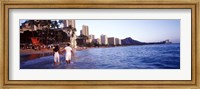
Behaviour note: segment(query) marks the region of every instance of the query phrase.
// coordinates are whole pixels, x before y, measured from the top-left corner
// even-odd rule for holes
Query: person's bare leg
[[[69,65],[71,60],[71,55],[69,55]]]
[[[58,64],[60,64],[60,56],[57,57]]]
[[[54,66],[56,63],[56,55],[54,53]]]

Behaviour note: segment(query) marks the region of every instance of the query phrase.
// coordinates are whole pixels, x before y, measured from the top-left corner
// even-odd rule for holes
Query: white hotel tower
[[[107,36],[102,34],[101,37],[101,44],[107,45],[108,43],[108,41]]]

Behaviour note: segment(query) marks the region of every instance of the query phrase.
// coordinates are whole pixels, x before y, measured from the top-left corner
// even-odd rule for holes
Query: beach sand
[[[39,50],[29,49],[20,49],[20,55],[32,54],[36,54],[49,53],[53,53],[53,48],[51,49],[46,49],[48,48]],[[73,48],[74,51],[80,51],[92,48],[108,48],[106,47],[76,47],[78,48]],[[62,51],[64,50],[64,47],[60,47],[60,51]],[[62,52],[62,53],[63,53],[64,52]]]
[[[20,49],[20,54],[23,54],[21,55],[26,54],[36,54],[45,53],[49,53],[53,52],[53,49],[43,49],[39,50],[27,49]]]
[[[53,53],[53,49],[43,49],[39,50],[29,49],[20,49],[20,53],[21,55],[32,54],[36,54],[49,53]],[[76,47],[78,48],[72,50],[76,50],[79,51],[87,49],[88,48],[82,47]],[[60,51],[63,51],[64,49],[64,47],[60,47]]]

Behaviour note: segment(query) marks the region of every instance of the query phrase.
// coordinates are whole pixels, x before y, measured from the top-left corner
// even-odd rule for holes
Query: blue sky
[[[123,39],[127,37],[131,37],[133,39],[143,42],[157,42],[162,41],[168,39],[172,42],[175,43],[180,43],[180,20],[178,19],[168,19],[164,20],[164,19],[162,20],[76,20],[77,35],[80,35],[80,30],[82,29],[82,25],[87,25],[89,28],[89,34],[91,34],[95,35],[95,38],[100,38],[100,35],[103,34],[107,35],[107,37],[114,37],[118,38]],[[20,20],[20,24],[24,22],[26,20]]]
[[[76,20],[77,35],[79,35],[82,28],[82,25],[88,25],[89,27],[89,34],[91,34],[95,35],[95,38],[100,38],[100,35],[103,34],[107,35],[109,37],[114,37],[118,38],[123,39],[127,37],[130,37],[136,40],[144,42],[157,42],[162,41],[168,39],[172,42],[175,43],[180,43],[180,20],[176,19],[178,20],[173,19],[175,20]]]

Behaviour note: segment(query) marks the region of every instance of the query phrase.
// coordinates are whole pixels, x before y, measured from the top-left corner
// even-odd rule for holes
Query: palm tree
[[[71,33],[71,37],[74,37],[75,36],[76,28],[73,28],[70,24],[68,28],[69,33]]]
[[[72,45],[73,48],[75,45],[74,43],[76,43],[76,37],[75,37],[77,35],[75,33],[76,32],[76,28],[73,27],[70,25],[67,27],[67,33],[69,38],[70,38],[70,42]],[[75,42],[74,42],[75,41]]]

